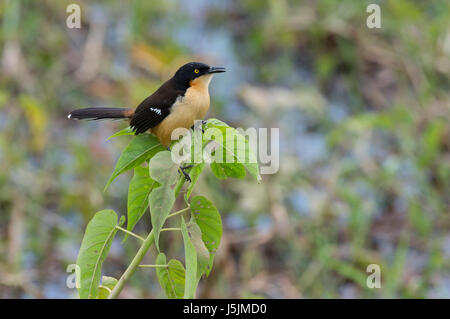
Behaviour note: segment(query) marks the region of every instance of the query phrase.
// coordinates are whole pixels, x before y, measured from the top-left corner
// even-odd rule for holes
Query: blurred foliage
[[[80,106],[135,106],[186,61],[199,60],[228,67],[225,75],[214,79],[211,86],[212,106],[209,116],[222,119],[235,127],[280,127],[280,172],[264,176],[264,184],[255,185],[249,180],[216,181],[211,172],[198,183],[198,189],[216,204],[224,221],[224,233],[214,269],[207,282],[200,282],[199,297],[297,298],[410,297],[450,297],[450,76],[450,3],[444,0],[432,1],[393,0],[377,1],[298,0],[184,1],[77,1],[82,9],[82,29],[69,29],[65,26],[67,1],[4,0],[0,4],[0,297],[76,297],[76,291],[66,287],[66,267],[75,261],[85,224],[95,212],[108,206],[125,215],[127,191],[114,182],[106,193],[101,192],[128,136],[105,141],[112,133],[127,125],[120,122],[76,122],[65,119],[68,111]],[[137,273],[122,297],[162,297],[154,272],[144,271]],[[130,239],[125,246],[113,242],[105,272],[117,278],[138,248]],[[382,12],[382,29],[368,29],[365,25],[367,3],[379,2]],[[380,264],[382,271],[382,289],[368,289],[365,284],[367,264]],[[163,241],[168,257],[180,255],[181,247],[167,235]],[[124,181],[132,177],[124,174],[117,179]]]

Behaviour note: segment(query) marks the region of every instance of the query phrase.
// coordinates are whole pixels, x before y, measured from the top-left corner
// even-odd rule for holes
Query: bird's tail
[[[93,108],[84,108],[75,110],[69,113],[68,118],[73,119],[90,119],[94,120],[103,119],[111,119],[130,118],[134,115],[134,110],[129,108],[124,108],[102,107],[97,107]]]

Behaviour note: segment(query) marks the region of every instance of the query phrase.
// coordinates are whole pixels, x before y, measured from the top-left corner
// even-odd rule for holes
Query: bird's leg
[[[180,168],[184,169],[188,169],[193,167],[195,165],[192,164],[188,164],[190,165],[181,166]]]
[[[189,175],[185,170],[190,168],[194,166],[192,165],[186,165],[184,166],[180,166],[180,170],[181,172],[184,176],[186,181],[191,182],[191,179]]]
[[[190,176],[189,175],[185,170],[189,168],[193,167],[193,165],[186,165],[184,166],[180,166],[179,168],[180,172],[184,175],[186,181],[191,182]],[[167,150],[170,151],[171,151],[170,147],[167,147]]]
[[[184,175],[186,181],[191,182],[190,176],[189,175],[185,170],[190,168],[194,166],[195,165],[186,165],[184,166],[180,166],[179,168],[180,172]],[[167,150],[170,151],[171,151],[170,147],[167,147]]]
[[[203,126],[207,124],[207,121],[206,120],[202,120],[201,122],[202,124],[201,129],[202,127],[202,133],[206,133],[205,132],[203,128]]]
[[[207,122],[205,120],[201,120],[201,129],[203,134],[205,132],[203,128],[203,124],[204,126]],[[190,128],[193,130],[195,130],[199,125],[197,124],[196,126],[195,124]]]

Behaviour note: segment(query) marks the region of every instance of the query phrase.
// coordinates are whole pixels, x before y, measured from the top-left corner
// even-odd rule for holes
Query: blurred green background
[[[76,290],[67,288],[67,265],[75,262],[85,226],[96,211],[109,207],[125,215],[129,172],[116,180],[106,193],[101,192],[129,136],[106,141],[107,137],[128,124],[120,121],[78,122],[66,120],[67,113],[76,107],[99,106],[135,107],[186,61],[201,61],[226,67],[228,72],[213,79],[211,87],[212,105],[208,117],[216,117],[236,127],[280,127],[280,172],[263,176],[263,183],[258,185],[250,179],[218,181],[207,170],[197,185],[197,192],[210,198],[218,207],[224,222],[224,236],[210,277],[200,283],[198,298],[256,298],[450,298],[450,1],[336,1],[243,0],[225,1],[195,0],[111,1],[1,0],[0,9],[0,298],[76,298]],[[153,298],[164,296],[152,270],[139,270],[120,297]],[[117,239],[104,266],[104,274],[118,278],[136,252],[138,243],[130,239],[123,245]],[[183,260],[182,240],[176,233],[166,233],[162,242],[168,255]],[[73,2],[82,6],[82,29],[66,28],[66,6]],[[373,2],[381,5],[382,29],[366,28],[366,6]],[[382,288],[366,288],[366,266],[373,263],[381,266]],[[149,213],[135,230],[144,235],[150,228]],[[153,263],[153,250],[146,257],[146,263]]]

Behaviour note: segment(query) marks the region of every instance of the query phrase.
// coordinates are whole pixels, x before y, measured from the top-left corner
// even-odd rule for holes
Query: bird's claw
[[[185,179],[187,182],[191,182],[191,179],[189,175],[185,170],[189,168],[193,167],[193,165],[188,165],[184,166],[180,166],[180,170],[182,174],[183,174]]]
[[[203,126],[207,124],[207,121],[205,120],[201,120],[201,126],[202,133],[205,133]],[[192,127],[191,126],[192,130],[194,130],[200,126],[200,125],[197,124],[196,126],[195,123]]]
[[[207,124],[207,121],[206,120],[202,120],[201,124],[202,122],[202,126],[201,129],[202,129],[202,133],[205,133],[203,126]]]

